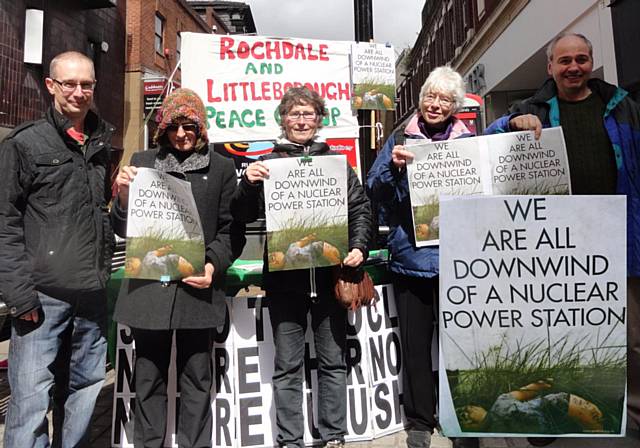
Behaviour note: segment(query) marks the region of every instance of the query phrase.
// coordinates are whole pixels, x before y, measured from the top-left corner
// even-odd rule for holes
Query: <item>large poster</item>
[[[395,54],[393,46],[373,43],[353,43],[352,48],[352,80],[354,87],[352,102],[354,109],[391,110],[395,110],[395,86],[396,82],[395,63]]]
[[[205,252],[203,232],[197,208],[192,193],[190,183],[150,168],[139,168],[130,188],[127,216],[127,231],[125,273],[125,277],[166,281],[188,277],[204,271]]]
[[[268,262],[270,271],[287,270],[338,265],[349,252],[348,241],[347,166],[345,156],[340,155],[313,157],[285,157],[263,161],[269,167],[269,176],[264,182],[265,213],[267,232]]]
[[[350,53],[352,42],[273,38],[257,36],[225,36],[213,34],[182,33],[182,85],[196,91],[204,101],[209,122],[209,141],[215,142],[275,140],[281,133],[277,108],[285,92],[292,86],[306,86],[316,91],[325,99],[328,113],[324,120],[321,136],[342,138],[358,136],[358,122],[351,109]]]
[[[227,317],[225,325],[215,330],[212,357],[214,369],[214,387],[212,391],[212,405],[213,419],[212,444],[218,447],[276,447],[275,409],[273,404],[271,378],[273,373],[274,348],[269,315],[268,299],[264,297],[235,297],[227,300]],[[399,382],[402,364],[400,351],[398,322],[391,285],[377,285],[376,289],[381,298],[376,307],[363,308],[348,314],[346,357],[348,370],[347,383],[347,442],[368,440],[402,430],[404,426],[401,402],[401,388]],[[114,400],[112,447],[132,447],[135,388],[133,376],[134,341],[127,326],[118,325],[116,346],[116,380]],[[314,399],[317,395],[317,364],[310,322],[307,329],[305,349],[304,389],[305,445],[319,444],[319,437]],[[170,367],[170,383],[167,433],[164,447],[175,447],[175,412],[179,395],[176,391],[174,367]]]
[[[450,199],[441,201],[440,270],[440,422],[446,435],[488,436],[493,434],[598,436],[623,434],[625,426],[626,344],[626,198],[622,196],[499,196]]]
[[[540,140],[535,140],[532,131],[517,132],[487,136],[423,143],[419,140],[408,140],[407,144],[416,157],[407,166],[407,171],[414,226],[415,242],[418,247],[438,244],[440,227],[439,212],[440,195],[460,196],[482,194],[570,194],[570,178],[562,127],[543,129]]]

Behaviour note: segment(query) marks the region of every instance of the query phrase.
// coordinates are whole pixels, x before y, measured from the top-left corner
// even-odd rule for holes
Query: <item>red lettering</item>
[[[294,52],[293,44],[289,42],[283,42],[282,45],[282,55],[283,59],[290,59]]]
[[[228,59],[232,60],[236,58],[233,53],[232,48],[234,44],[234,39],[230,37],[222,37],[220,41],[220,56],[221,60]]]
[[[338,95],[340,99],[350,100],[351,99],[350,86],[348,83],[338,83]]]
[[[280,82],[275,82],[272,84],[274,96],[273,97],[274,100],[281,100],[283,93],[282,86]]]
[[[256,59],[264,59],[264,53],[262,52],[258,52],[259,48],[264,48],[264,43],[262,42],[256,42],[253,44],[252,51],[253,57]]]
[[[269,59],[279,59],[281,58],[280,49],[280,45],[276,42],[271,41],[267,41],[266,44],[266,58]]]
[[[328,46],[326,44],[322,44],[320,45],[319,46],[319,54],[320,60],[324,61],[328,61],[329,59],[327,55],[327,50]]]
[[[230,100],[233,101],[237,101],[236,86],[237,88],[238,84],[237,82],[232,82],[227,84],[228,88],[231,89],[231,95]],[[228,101],[229,101],[229,97],[228,99],[226,94],[225,96],[225,100]]]
[[[308,58],[309,61],[313,61],[318,60],[318,56],[315,56],[313,51],[312,44],[307,44]]]
[[[242,87],[243,93],[243,99],[244,101],[248,101],[249,99],[249,93],[247,89],[247,87],[251,84],[251,89],[253,92],[253,83],[251,83],[244,81],[242,82],[241,82],[238,84]]]
[[[337,96],[335,92],[336,87],[336,83],[330,82],[325,85],[325,93],[324,97],[327,99],[332,100],[336,100],[336,96]]]
[[[249,44],[245,41],[241,41],[238,45],[237,52],[236,50],[237,56],[241,59],[246,59],[249,57],[250,53],[250,48]]]
[[[261,83],[262,98],[261,99],[268,101],[272,99],[270,96],[270,91],[271,85],[270,83],[265,81]]]
[[[210,103],[220,102],[221,98],[217,96],[213,96],[213,88],[214,80],[210,79],[207,79],[207,101]]]
[[[299,44],[296,45],[295,50],[295,59],[300,59],[305,60],[306,58],[304,49],[303,45],[299,43]]]

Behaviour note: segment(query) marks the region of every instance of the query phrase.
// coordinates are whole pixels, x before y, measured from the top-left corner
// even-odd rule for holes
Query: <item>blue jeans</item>
[[[268,293],[270,317],[273,331],[275,347],[275,362],[273,380],[274,396],[278,434],[277,439],[278,446],[293,446],[304,447],[304,419],[302,407],[303,401],[303,364],[305,352],[305,335],[307,324],[307,312],[311,313],[312,328],[314,335],[318,377],[318,390],[313,399],[317,401],[318,417],[318,430],[323,443],[335,439],[343,439],[347,432],[346,419],[346,363],[345,356],[346,334],[346,319],[347,313],[333,297],[322,296],[317,303],[311,303],[307,294],[293,295]]]
[[[12,322],[12,333],[9,351],[9,369],[8,374],[11,391],[11,397],[5,422],[4,447],[49,447],[48,422],[46,415],[49,408],[51,390],[54,385],[54,371],[61,368],[56,359],[60,350],[68,350],[69,362],[63,368],[68,369],[68,384],[55,386],[66,387],[66,399],[63,408],[62,434],[56,434],[62,448],[88,446],[89,427],[95,403],[104,381],[106,354],[106,295],[103,291],[89,294],[84,294],[59,300],[38,292],[41,305],[38,324],[15,318]],[[62,347],[61,340],[70,341],[70,347]],[[70,327],[70,337],[64,338],[65,331]]]

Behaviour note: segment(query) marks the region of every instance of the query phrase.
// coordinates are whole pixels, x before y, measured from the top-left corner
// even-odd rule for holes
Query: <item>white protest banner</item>
[[[195,90],[204,101],[209,122],[209,138],[211,142],[223,142],[275,140],[281,133],[277,108],[283,95],[290,87],[306,86],[316,91],[325,99],[328,112],[320,132],[325,137],[345,138],[358,136],[358,122],[351,109],[350,58],[351,42],[276,38],[257,36],[226,36],[213,34],[181,33],[182,41],[181,61],[183,86]]]
[[[204,271],[204,238],[199,216],[191,190],[190,183],[150,168],[138,168],[138,172],[130,186],[127,217],[126,265],[125,277],[168,281],[190,276]]]
[[[439,235],[439,198],[441,194],[455,196],[486,194],[570,194],[569,170],[562,128],[543,129],[540,140],[535,140],[533,132],[527,131],[434,142],[422,143],[418,140],[407,140],[406,144],[415,155],[414,161],[407,165],[407,171],[412,208],[416,246],[437,246]]]
[[[227,316],[224,325],[213,331],[214,344],[212,355],[214,382],[211,405],[213,414],[212,445],[220,447],[275,447],[277,433],[272,388],[275,349],[269,315],[268,297],[236,297],[227,299]],[[403,429],[400,380],[402,363],[397,315],[395,311],[392,285],[375,285],[382,300],[377,307],[362,308],[348,313],[346,354],[347,372],[347,442],[368,440]],[[134,342],[130,328],[118,324],[116,347],[116,377],[113,404],[112,446],[125,448],[133,447],[135,387],[133,379]],[[308,321],[305,343],[302,408],[305,425],[305,445],[318,445],[320,437],[317,427],[318,365],[311,323]],[[168,420],[165,447],[177,447],[175,434],[176,408],[180,398],[176,391],[175,351],[172,347],[168,394]]]
[[[396,82],[395,71],[395,55],[393,46],[373,43],[353,43],[352,48],[352,80],[354,87],[352,102],[354,110],[355,109],[395,110],[395,86]]]
[[[441,203],[440,274],[440,424],[448,436],[532,435],[585,436],[622,435],[626,426],[625,401],[626,367],[626,198],[622,196],[513,196],[446,198]]]
[[[265,211],[266,221],[269,270],[287,270],[336,265],[340,263],[348,252],[348,225],[347,180],[348,166],[344,155],[308,157],[285,157],[263,161],[269,170],[269,176],[264,182]]]

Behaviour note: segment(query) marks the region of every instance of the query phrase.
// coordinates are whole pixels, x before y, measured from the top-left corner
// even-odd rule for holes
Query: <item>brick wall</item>
[[[125,32],[124,19],[126,2],[118,1],[118,7],[98,9],[83,9],[83,2],[76,0],[59,0],[54,2],[41,0],[13,0],[0,2],[0,126],[11,128],[22,122],[39,118],[47,109],[51,101],[49,94],[44,86],[44,79],[48,74],[49,61],[58,53],[69,50],[76,50],[90,55],[93,51],[98,82],[95,94],[95,109],[106,119],[118,128],[113,140],[115,147],[122,147]],[[43,65],[23,64],[24,27],[26,8],[44,9],[43,46]],[[100,42],[105,42],[110,46],[106,53],[100,51]]]

